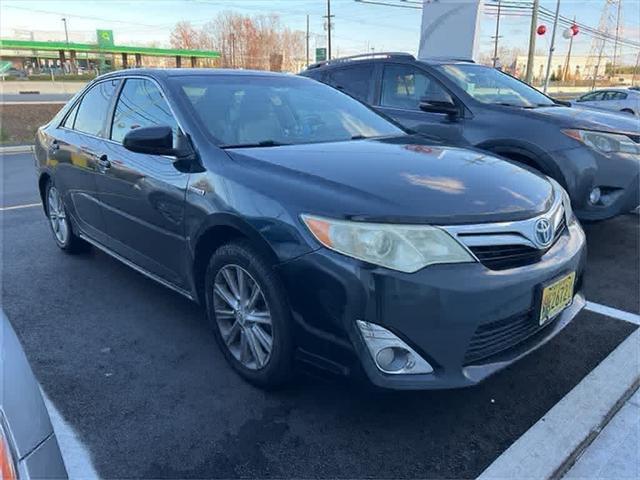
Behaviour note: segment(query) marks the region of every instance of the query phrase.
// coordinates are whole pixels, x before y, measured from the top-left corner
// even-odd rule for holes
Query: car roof
[[[305,71],[328,69],[351,65],[356,65],[360,62],[366,61],[369,62],[385,62],[391,60],[396,62],[419,63],[430,65],[457,64],[476,64],[472,59],[445,57],[437,57],[422,59],[416,59],[413,55],[403,52],[373,52],[375,53],[364,54],[338,58],[315,63],[309,66]]]
[[[295,76],[287,73],[273,72],[269,71],[257,70],[228,69],[210,68],[177,68],[161,69],[139,68],[133,68],[131,69],[121,70],[103,75],[99,78],[115,78],[124,76],[139,75],[148,76],[158,78],[164,78],[178,76],[227,76],[231,75],[242,76],[252,76],[281,77],[294,78]]]

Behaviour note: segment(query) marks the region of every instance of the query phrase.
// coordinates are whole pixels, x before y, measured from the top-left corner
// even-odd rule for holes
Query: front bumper
[[[296,340],[304,358],[345,373],[363,371],[372,383],[381,387],[397,389],[431,389],[465,387],[475,384],[534,350],[554,336],[574,318],[586,302],[580,292],[586,255],[584,232],[575,221],[536,264],[500,271],[490,270],[480,263],[433,265],[413,274],[407,274],[369,265],[324,249],[313,252],[278,267],[287,288],[296,326]],[[576,271],[576,288],[572,305],[543,327],[505,349],[486,357],[470,359],[469,353],[477,330],[499,323],[500,328],[511,323],[530,326],[529,322],[537,322],[536,312],[541,285],[571,271]],[[358,319],[378,324],[393,332],[427,360],[434,368],[433,373],[414,375],[391,375],[381,372],[375,365],[356,326]]]
[[[640,159],[637,155],[625,154],[614,154],[608,157],[598,153],[586,147],[578,147],[553,153],[556,164],[562,169],[566,187],[571,199],[574,211],[581,220],[591,221],[604,220],[622,214],[630,212],[640,205]],[[588,200],[590,193],[594,187],[599,187],[604,194],[601,201],[595,205],[590,204]]]

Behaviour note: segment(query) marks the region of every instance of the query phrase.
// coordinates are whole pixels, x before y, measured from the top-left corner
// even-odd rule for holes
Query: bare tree
[[[172,46],[176,48],[194,48],[219,51],[221,56],[216,65],[226,68],[233,68],[296,71],[303,65],[304,55],[304,33],[291,30],[283,25],[277,15],[263,15],[251,16],[228,11],[221,13],[199,30],[194,29],[188,22],[177,23],[171,35]]]

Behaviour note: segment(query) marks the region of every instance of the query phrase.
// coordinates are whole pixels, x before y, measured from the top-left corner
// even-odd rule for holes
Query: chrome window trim
[[[562,202],[562,192],[554,187],[554,200],[550,208],[545,213],[525,220],[508,222],[439,226],[446,231],[460,243],[466,247],[505,245],[523,245],[540,250],[546,250],[554,243],[542,247],[535,240],[535,226],[538,221],[543,218],[550,220],[554,228],[554,240],[558,234],[557,229],[562,223],[564,216],[564,210]]]

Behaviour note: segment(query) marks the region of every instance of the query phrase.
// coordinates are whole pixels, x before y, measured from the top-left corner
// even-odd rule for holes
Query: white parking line
[[[591,302],[587,302],[585,308],[587,310],[607,316],[640,325],[640,315],[610,307],[596,303]]]
[[[93,465],[90,452],[84,444],[79,440],[78,435],[70,425],[65,421],[60,413],[43,391],[43,398],[48,411],[50,418],[70,480],[77,479],[87,480],[92,479],[98,479],[99,477]]]
[[[41,206],[41,203],[33,203],[31,204],[25,204],[6,207],[0,207],[0,211],[6,211],[30,208]]]

